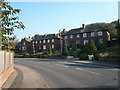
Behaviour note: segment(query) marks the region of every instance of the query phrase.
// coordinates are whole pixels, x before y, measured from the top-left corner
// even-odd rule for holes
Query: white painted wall
[[[0,51],[0,75],[4,70],[4,52],[2,51]]]

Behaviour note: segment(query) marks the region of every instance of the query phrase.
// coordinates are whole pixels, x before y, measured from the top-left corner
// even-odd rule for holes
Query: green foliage
[[[90,43],[88,46],[88,54],[95,54],[97,51],[97,49],[94,43]]]
[[[80,60],[88,60],[88,55],[86,54],[80,54],[79,57]]]
[[[63,40],[63,45],[62,52],[63,56],[67,56],[68,54],[68,50],[66,40]]]
[[[50,45],[48,50],[49,52],[50,57],[52,54],[53,54],[51,46]]]
[[[24,29],[25,27],[23,23],[19,21],[19,19],[17,15],[18,14],[19,14],[21,10],[19,9],[15,9],[9,5],[11,4],[7,2],[6,2],[3,0],[1,1],[0,2],[0,21],[1,19],[0,24],[0,32],[2,33],[1,36],[2,40],[2,44],[5,46],[8,46],[9,41],[12,39],[11,36],[13,33],[15,29]]]

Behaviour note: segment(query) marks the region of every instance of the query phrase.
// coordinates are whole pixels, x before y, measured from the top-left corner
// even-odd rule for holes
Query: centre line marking
[[[95,72],[82,69],[78,68],[75,69],[79,70],[91,73],[99,75],[102,75],[100,74]]]

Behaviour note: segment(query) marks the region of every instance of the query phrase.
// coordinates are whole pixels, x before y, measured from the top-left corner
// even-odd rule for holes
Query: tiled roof
[[[60,38],[55,34],[48,34],[46,35],[35,35],[34,39],[37,40],[50,39]]]
[[[107,30],[107,29],[99,25],[97,26],[93,26],[92,28],[87,25],[84,29],[82,28],[77,28],[69,30],[67,33],[61,35],[73,34],[80,33],[92,32],[95,31]]]

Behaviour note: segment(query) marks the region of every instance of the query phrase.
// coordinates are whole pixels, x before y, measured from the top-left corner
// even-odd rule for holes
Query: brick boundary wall
[[[0,66],[1,70],[0,68],[0,87],[2,87],[2,86],[6,81],[11,74],[12,74],[14,67],[14,54],[12,52],[0,51],[0,64],[1,62]]]

